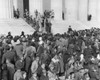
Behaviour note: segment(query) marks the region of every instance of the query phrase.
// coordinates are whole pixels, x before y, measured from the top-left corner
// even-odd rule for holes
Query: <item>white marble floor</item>
[[[35,30],[22,19],[11,19],[7,20],[3,19],[1,20],[0,21],[0,34],[6,34],[10,31],[12,34],[13,35],[20,35],[22,31],[24,31],[26,35],[27,34],[32,34]]]
[[[52,31],[55,35],[57,33],[61,33],[61,34],[65,32],[67,32],[69,26],[70,24],[73,30],[78,30],[89,29],[91,27],[89,27],[85,24],[79,21],[73,20],[69,20],[71,21],[52,21],[52,25],[53,23],[52,27]]]
[[[1,20],[0,18],[0,34],[6,34],[10,31],[12,34],[13,35],[20,35],[23,30],[25,33],[26,34],[32,34],[35,30],[22,19],[11,19],[7,20],[3,19]],[[100,23],[96,21],[84,22],[77,21],[73,20],[67,21],[62,21],[58,20],[60,21],[54,21],[53,19],[52,24],[52,30],[53,34],[59,33],[63,34],[61,33],[67,32],[69,25],[71,25],[72,29],[75,30],[90,29],[92,27],[96,27],[100,28]]]

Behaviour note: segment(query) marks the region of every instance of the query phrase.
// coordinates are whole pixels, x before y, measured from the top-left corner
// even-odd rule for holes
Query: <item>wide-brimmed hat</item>
[[[24,63],[19,60],[17,61],[16,61],[15,65],[17,69],[22,69],[24,65]]]

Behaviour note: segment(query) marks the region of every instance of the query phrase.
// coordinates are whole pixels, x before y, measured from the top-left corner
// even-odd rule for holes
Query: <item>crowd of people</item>
[[[96,28],[82,30],[76,31],[71,28],[71,26],[70,26],[67,32],[63,34],[58,34],[54,35],[51,33],[45,33],[41,34],[37,31],[36,31],[31,35],[25,35],[24,31],[23,33],[22,31],[21,35],[12,36],[10,31],[7,36],[0,36],[0,80],[100,80],[100,29]]]
[[[43,33],[50,33],[51,31],[51,25],[52,27],[51,19],[55,18],[54,17],[54,15],[53,11],[45,10],[43,14],[40,14],[37,10],[34,12],[34,16],[32,15],[30,15],[30,14],[27,10],[26,8],[24,15],[24,17],[27,23],[29,24],[36,30]]]
[[[27,23],[31,26],[37,31],[41,32],[42,33],[50,33],[51,31],[51,27],[52,25],[51,21],[54,17],[54,13],[53,10],[49,11],[50,10],[45,10],[43,14],[41,14],[36,10],[32,16],[26,8],[23,15],[23,17]],[[14,17],[15,19],[19,19],[20,17],[20,13],[19,9],[14,10],[16,9],[12,10],[14,11]]]

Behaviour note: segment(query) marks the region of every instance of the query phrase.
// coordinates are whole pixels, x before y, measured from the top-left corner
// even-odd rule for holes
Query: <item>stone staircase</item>
[[[0,19],[0,34],[7,34],[9,31],[13,34],[11,35],[20,35],[23,30],[25,33],[26,34],[32,34],[35,30],[22,19],[21,18],[19,19]],[[52,28],[51,29],[53,30],[51,30],[53,34],[59,33],[63,34],[65,31],[66,33],[70,24],[73,30],[77,30],[90,29],[92,27],[96,27],[100,28],[100,22],[94,21],[89,21],[91,22],[88,21],[84,22],[73,20],[62,21],[58,20],[60,21],[54,21],[53,19],[52,24]]]
[[[100,28],[100,22],[96,20],[91,20],[93,21],[87,21],[81,22],[91,28],[93,27]]]
[[[1,19],[0,22],[0,34],[6,34],[10,31],[12,34],[13,35],[20,35],[23,30],[25,33],[26,34],[32,34],[35,30],[22,19],[21,18],[19,19]]]
[[[52,25],[53,23],[52,27],[52,31],[54,34],[59,33],[63,34],[63,33],[68,31],[68,28],[70,24],[73,30],[78,30],[89,29],[89,27],[81,22],[79,21],[74,20],[70,20],[68,21],[52,21]]]

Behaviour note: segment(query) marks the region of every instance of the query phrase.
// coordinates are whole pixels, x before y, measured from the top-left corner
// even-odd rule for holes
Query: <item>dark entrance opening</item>
[[[24,9],[24,13],[26,8],[28,12],[29,10],[29,0],[23,0],[24,5],[23,3]]]

